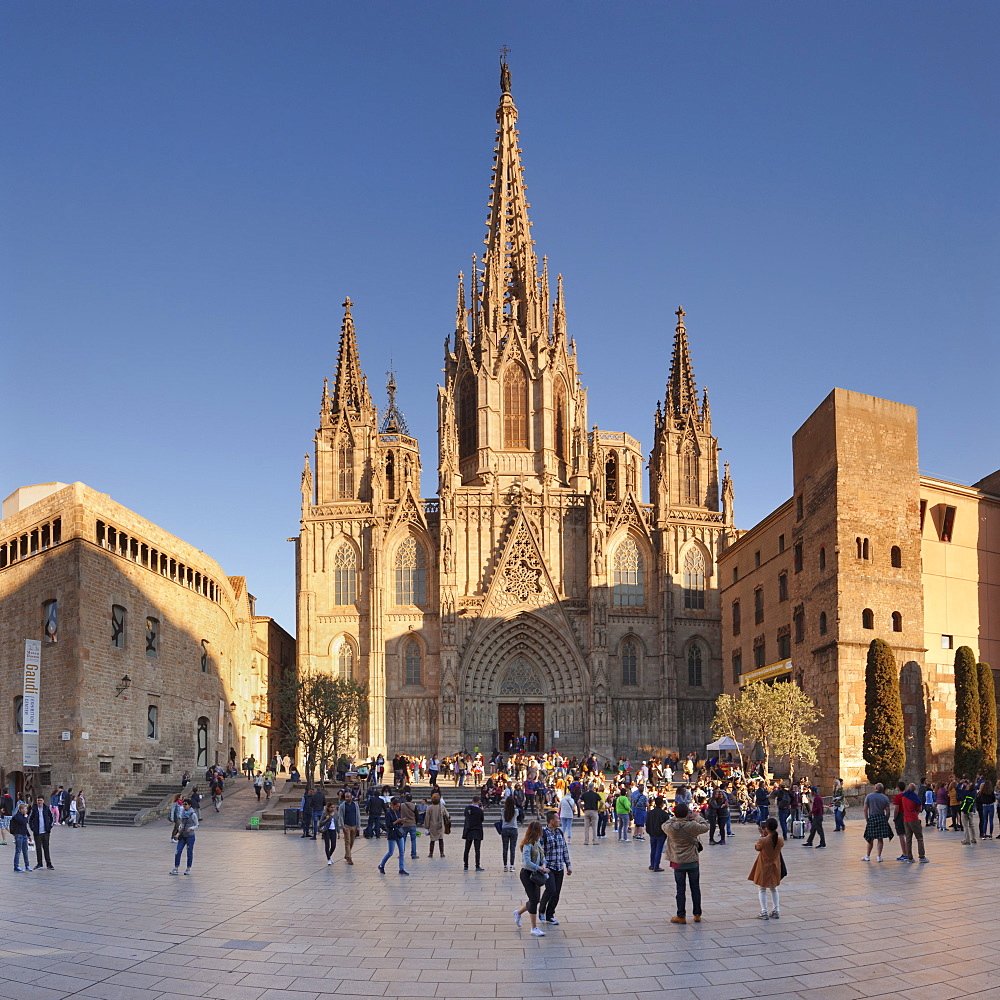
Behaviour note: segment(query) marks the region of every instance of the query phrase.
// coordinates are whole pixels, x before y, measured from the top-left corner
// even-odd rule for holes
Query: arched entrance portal
[[[532,664],[522,655],[518,654],[508,666],[500,683],[498,697],[497,727],[499,748],[508,751],[536,751],[546,743],[544,690],[539,674]]]
[[[512,618],[492,623],[476,638],[462,663],[462,691],[461,720],[463,746],[489,750],[518,748],[542,750],[555,746],[568,752],[582,753],[589,735],[588,703],[585,697],[585,668],[573,639],[556,624],[536,614],[522,613]]]

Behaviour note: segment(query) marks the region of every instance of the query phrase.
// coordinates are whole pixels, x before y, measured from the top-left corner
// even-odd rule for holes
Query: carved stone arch
[[[538,667],[549,690],[558,691],[572,698],[583,697],[586,691],[586,667],[575,650],[575,642],[551,622],[536,614],[525,612],[500,621],[482,635],[463,657],[461,667],[463,693],[470,698],[495,696],[503,670],[519,652]]]
[[[436,564],[435,546],[427,533],[413,524],[399,530],[395,530],[387,539],[385,549],[387,556],[384,562],[386,578],[386,593],[390,599],[390,603],[396,603],[397,589],[397,564],[403,556],[400,549],[412,539],[414,546],[413,552],[406,555],[406,568],[418,573],[421,569],[423,573],[423,600],[416,603],[422,606],[432,605],[436,584],[434,572]]]
[[[633,529],[624,527],[612,533],[608,543],[608,577],[611,584],[612,603],[616,606],[650,607],[655,600],[654,586],[656,579],[654,554],[647,537]],[[623,549],[629,542],[634,544],[638,561],[637,572],[628,572],[635,569]],[[626,589],[620,592],[616,586],[616,581],[626,588],[639,588],[638,591]]]
[[[678,566],[682,573],[687,553],[693,549],[698,550],[701,554],[704,563],[706,587],[712,579],[714,559],[710,550],[698,533],[691,536],[682,544],[678,554]]]
[[[332,676],[356,680],[360,680],[360,657],[357,637],[342,631],[331,639],[328,649],[328,659]]]

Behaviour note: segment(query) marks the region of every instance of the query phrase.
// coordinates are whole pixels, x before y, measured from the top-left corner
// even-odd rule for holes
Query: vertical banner
[[[217,739],[217,744],[223,744],[224,740],[225,710],[225,705],[224,701],[220,699],[219,704],[218,726]]]
[[[40,681],[41,640],[25,640],[22,722],[23,752],[23,763],[25,767],[39,767],[39,705]]]

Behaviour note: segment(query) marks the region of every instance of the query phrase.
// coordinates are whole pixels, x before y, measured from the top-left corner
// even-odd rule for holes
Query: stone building
[[[1000,518],[999,475],[970,488],[919,475],[916,411],[910,406],[836,388],[793,436],[793,496],[723,550],[719,557],[727,690],[734,691],[754,680],[791,680],[799,684],[821,709],[819,771],[825,782],[842,775],[850,784],[864,783],[863,741],[866,657],[871,639],[881,637],[891,645],[899,663],[909,775],[949,772],[954,748],[954,648],[966,643],[986,662],[1000,663]]]
[[[9,725],[0,728],[0,764],[4,786],[20,793],[29,782],[46,794],[54,783],[85,790],[90,808],[100,808],[151,783],[166,783],[227,759],[232,746],[240,759],[253,751],[260,758],[276,748],[277,732],[269,700],[282,669],[294,669],[294,640],[269,619],[256,616],[244,578],[229,578],[209,556],[84,484],[51,483],[17,489],[4,503],[0,529],[0,705],[5,706]],[[25,638],[42,640],[40,710],[40,767],[26,775],[22,758],[21,705]]]
[[[685,749],[704,746],[722,677],[716,561],[722,536],[732,529],[732,483],[720,476],[708,398],[695,387],[683,311],[679,309],[664,401],[653,416],[649,503],[643,500],[644,455],[639,441],[627,433],[589,427],[576,345],[567,335],[567,313],[561,275],[552,288],[546,259],[539,265],[530,231],[509,72],[503,64],[486,249],[459,281],[455,329],[445,343],[444,384],[438,388],[438,491],[433,500],[420,497],[421,452],[395,402],[394,379],[384,415],[377,413],[361,367],[351,302],[346,302],[335,375],[324,387],[313,459],[306,458],[297,557],[299,669],[340,673],[368,683],[371,712],[360,750],[440,751],[525,745],[614,755],[651,747]]]

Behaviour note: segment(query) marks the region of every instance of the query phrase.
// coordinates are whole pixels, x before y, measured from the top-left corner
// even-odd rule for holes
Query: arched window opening
[[[862,558],[862,540],[860,537],[856,537],[856,542],[857,558],[860,559]]]
[[[619,607],[640,607],[644,605],[644,588],[642,560],[636,542],[631,538],[625,538],[616,549],[614,559],[613,604]]]
[[[44,602],[42,606],[43,641],[50,643],[55,643],[58,639],[58,620],[57,601],[53,599]]]
[[[821,546],[819,552],[819,566],[820,570],[824,570],[826,566],[826,555],[825,546]]]
[[[689,609],[703,610],[705,606],[705,595],[706,569],[704,557],[700,549],[692,546],[685,555],[683,566],[684,608]]]
[[[821,612],[819,618],[819,633],[824,636],[827,632],[827,616],[825,612]]]
[[[466,458],[475,454],[478,447],[477,420],[477,396],[475,379],[471,375],[467,375],[461,380],[458,398],[458,426],[459,452],[460,458]]]
[[[422,686],[422,653],[420,643],[414,638],[410,638],[405,645],[403,657],[404,661],[404,684],[408,686]]]
[[[526,449],[528,445],[528,414],[527,381],[523,370],[519,364],[509,366],[505,374],[503,385],[504,413],[504,447],[508,449]]]
[[[354,680],[355,669],[355,656],[353,647],[349,640],[342,638],[336,651],[335,659],[338,676],[344,680]]]
[[[621,647],[622,686],[637,686],[638,682],[637,675],[638,653],[635,641],[627,638]]]
[[[692,687],[699,687],[703,686],[702,664],[702,651],[699,644],[694,643],[689,647],[687,656],[688,674],[688,684]]]
[[[426,557],[423,549],[412,536],[408,536],[397,549],[395,561],[395,604],[400,605],[422,605],[426,603]]]
[[[208,673],[209,665],[208,640],[203,638],[200,642],[201,647],[200,668],[202,673]]]
[[[897,632],[903,632],[903,622],[901,613],[897,611],[892,613],[892,631]]]
[[[566,397],[565,388],[560,380],[556,385],[554,419],[554,441],[557,458],[562,461],[567,460],[566,407]]]
[[[901,568],[902,564],[902,558],[900,546],[892,546],[891,551],[891,566],[895,568]]]
[[[862,544],[862,558],[867,561],[870,557],[869,539],[864,537]]]
[[[333,561],[334,593],[334,604],[338,606],[348,606],[356,603],[356,590],[357,562],[355,550],[346,540],[340,545],[335,553]]]
[[[125,648],[126,626],[126,617],[127,613],[124,607],[116,604],[112,606],[111,621],[111,645],[115,648]]]
[[[147,738],[153,740],[158,739],[159,735],[158,720],[158,707],[155,705],[149,705],[147,711]]]
[[[395,458],[394,452],[390,451],[387,456],[385,466],[387,500],[396,500],[396,481]]]
[[[864,629],[874,629],[874,613],[872,609],[865,608],[862,613],[862,623]]]
[[[354,448],[348,443],[344,443],[338,449],[338,499],[355,499],[354,473]]]
[[[618,497],[618,469],[617,456],[615,452],[610,452],[605,465],[605,496],[607,501],[617,501]]]
[[[208,718],[203,716],[197,720],[196,739],[197,754],[196,763],[199,768],[208,766],[208,727],[209,723]]]
[[[147,658],[158,658],[158,651],[160,624],[158,619],[151,617],[147,617],[146,622],[145,645],[145,654]]]
[[[694,443],[691,439],[687,439],[684,445],[681,458],[683,497],[682,502],[687,505],[700,505],[698,475],[698,457]]]

